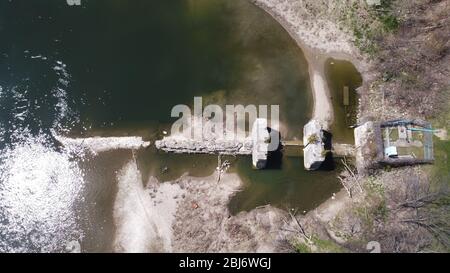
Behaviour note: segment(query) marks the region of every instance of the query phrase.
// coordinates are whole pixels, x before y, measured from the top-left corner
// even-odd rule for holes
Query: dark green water
[[[281,158],[281,164],[280,169],[277,168],[260,171],[256,171],[251,168],[251,158],[242,158],[232,171],[236,171],[240,176],[244,183],[244,190],[236,194],[232,199],[229,205],[230,212],[234,214],[244,210],[249,211],[256,207],[270,204],[282,209],[295,209],[301,212],[311,210],[332,196],[332,194],[338,192],[341,187],[336,177],[339,166],[331,170],[324,170],[313,172],[304,170],[303,163],[303,158],[285,156]]]
[[[9,68],[27,76],[43,72],[41,68],[29,69],[30,63],[43,62],[38,59],[30,59],[30,55],[43,55],[49,63],[59,60],[66,64],[72,80],[68,94],[68,101],[73,101],[81,122],[77,125],[95,129],[148,128],[158,124],[171,122],[170,111],[173,106],[179,104],[192,104],[194,96],[205,96],[206,102],[253,104],[279,104],[281,108],[281,120],[292,128],[286,135],[295,136],[301,133],[301,125],[307,121],[311,104],[307,65],[302,53],[282,28],[260,10],[245,0],[231,1],[222,0],[164,1],[84,0],[82,7],[70,7],[63,1],[44,0],[3,2],[1,8],[3,22],[2,35],[2,52],[8,52],[4,69]],[[35,85],[45,93],[45,81]]]
[[[179,104],[193,104],[193,96],[204,96],[204,103],[231,104],[279,104],[281,121],[283,126],[282,136],[286,139],[301,138],[303,126],[311,116],[312,100],[307,64],[302,52],[295,42],[275,20],[246,0],[180,0],[158,1],[136,0],[82,0],[82,7],[68,6],[65,1],[47,0],[32,0],[0,1],[0,98],[2,110],[0,117],[0,147],[13,143],[16,136],[26,129],[36,135],[43,134],[49,137],[50,129],[66,128],[73,136],[90,135],[143,135],[154,141],[173,120],[169,115],[173,106]],[[258,172],[251,168],[250,158],[240,158],[234,161],[232,171],[238,172],[245,184],[245,189],[233,198],[230,208],[234,213],[270,203],[282,208],[291,207],[307,210],[317,205],[339,189],[335,171],[304,172],[301,157],[282,157],[280,167]],[[176,179],[185,172],[195,176],[204,176],[213,174],[217,157],[163,154],[150,149],[139,153],[139,164],[145,178],[154,175],[165,181]],[[108,158],[103,156],[101,168],[86,170],[87,183],[95,185],[98,177],[108,177],[113,175],[105,170]],[[345,73],[331,76],[331,81],[336,82],[348,72],[344,66]],[[22,113],[17,110],[19,104],[28,110]],[[102,195],[106,205],[112,201]],[[342,123],[336,123],[336,128],[341,128]],[[53,92],[63,88],[63,93]]]
[[[337,181],[337,174],[341,167],[338,163],[315,172],[306,171],[303,166],[303,158],[299,157],[280,154],[266,170],[255,170],[252,166],[251,157],[222,157],[222,161],[229,160],[232,165],[229,172],[237,173],[243,181],[243,190],[235,195],[231,200],[229,207],[231,213],[236,214],[242,211],[249,211],[257,207],[270,204],[282,209],[296,209],[300,211],[307,211],[314,208],[340,190],[340,185]],[[173,181],[185,174],[195,177],[206,177],[214,174],[217,166],[217,156],[205,155],[168,154],[163,152],[155,152],[154,149],[146,150],[138,153],[139,165],[145,182],[151,174],[161,181]]]

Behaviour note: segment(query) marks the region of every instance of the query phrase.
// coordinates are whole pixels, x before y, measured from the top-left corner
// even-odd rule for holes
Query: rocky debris
[[[267,121],[266,119],[256,119],[253,125],[252,132],[253,149],[252,150],[252,160],[253,166],[257,169],[264,169],[266,166],[268,157],[270,141],[270,134],[268,130]]]
[[[268,130],[266,119],[256,119],[253,126],[252,131],[250,136],[242,139],[235,139],[231,140],[226,137],[226,133],[223,138],[218,138],[214,135],[205,135],[203,140],[198,140],[182,135],[168,136],[155,142],[156,148],[167,152],[195,154],[209,154],[232,155],[252,155],[253,159],[253,164],[256,168],[261,169],[265,167],[268,155],[270,142],[270,134]]]
[[[356,166],[359,173],[365,173],[367,170],[375,168],[378,166],[378,162],[383,159],[382,150],[383,150],[382,145],[381,134],[379,125],[376,122],[369,121],[356,128],[354,132],[355,139],[356,155]]]
[[[237,174],[230,174],[226,173],[218,184],[214,176],[203,178],[184,177],[176,181],[181,187],[187,189],[178,206],[173,227],[173,251],[178,252],[213,253],[222,252],[276,252],[281,251],[280,246],[287,234],[280,229],[285,225],[283,220],[287,217],[284,211],[268,206],[255,209],[249,212],[242,212],[234,216],[230,214],[228,207],[231,197],[243,186]]]
[[[195,154],[195,153],[202,154],[211,154],[234,155],[248,155],[252,154],[253,143],[251,139],[247,138],[241,141],[236,140],[216,139],[211,139],[199,141],[179,136],[174,136],[176,137],[169,136],[155,142],[156,148],[167,152]]]
[[[305,145],[304,152],[304,165],[305,169],[310,170],[317,170],[322,164],[325,160],[326,152],[325,154],[324,139],[324,135],[323,126],[321,122],[317,120],[312,120],[308,123],[304,127],[303,141]]]

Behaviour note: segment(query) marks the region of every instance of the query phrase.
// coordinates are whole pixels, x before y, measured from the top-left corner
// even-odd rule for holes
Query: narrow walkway
[[[354,157],[355,155],[355,149],[354,145],[348,144],[344,144],[334,143],[333,146],[333,153],[334,155],[340,157],[338,156]],[[294,147],[303,149],[304,148],[303,141],[297,140],[285,140],[281,141],[281,143],[283,147],[285,147],[289,148],[290,147]]]

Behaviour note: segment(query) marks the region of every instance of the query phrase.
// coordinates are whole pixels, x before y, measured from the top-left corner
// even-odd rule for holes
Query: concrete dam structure
[[[224,155],[243,155],[252,156],[252,163],[254,168],[259,169],[263,169],[267,166],[267,162],[272,149],[269,146],[278,148],[280,146],[294,146],[303,151],[304,157],[304,167],[308,170],[317,170],[325,160],[325,156],[327,152],[332,152],[336,156],[344,156],[353,157],[355,149],[353,145],[345,144],[334,144],[332,148],[325,145],[326,140],[325,138],[326,132],[319,121],[313,120],[304,127],[304,141],[282,141],[271,137],[270,130],[266,119],[256,119],[253,124],[251,132],[248,138],[229,140],[225,137],[220,139],[214,138],[209,138],[202,140],[197,140],[181,135],[171,135],[155,142],[156,148],[165,152],[181,154],[201,154]]]

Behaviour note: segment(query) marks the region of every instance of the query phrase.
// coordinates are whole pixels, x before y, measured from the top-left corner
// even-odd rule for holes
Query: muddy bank
[[[232,215],[229,210],[228,205],[232,197],[242,189],[243,183],[237,174],[231,173],[223,173],[219,182],[217,173],[203,178],[193,177],[185,175],[173,181],[161,183],[151,176],[146,185],[142,183],[141,176],[134,160],[130,160],[118,174],[118,189],[114,209],[114,218],[116,229],[113,250],[117,252],[181,252],[204,253],[229,252],[292,252],[301,230],[299,224],[311,235],[333,236],[326,226],[340,210],[346,207],[352,200],[345,197],[346,192],[341,192],[304,216],[300,215],[298,211],[290,211],[298,218],[296,219],[285,210],[278,209],[269,205],[256,208],[248,212],[241,212],[236,215]]]
[[[231,198],[242,186],[240,179],[236,174],[225,174],[218,183],[216,175],[200,179],[196,179],[189,177],[183,177],[177,183],[186,191],[178,206],[173,227],[174,235],[173,241],[174,245],[174,251],[179,252],[277,252],[284,236],[280,228],[283,224],[285,212],[271,207],[264,207],[255,209],[250,212],[243,212],[235,216],[231,216],[227,206]]]
[[[281,252],[286,234],[281,228],[285,223],[286,213],[282,211],[269,206],[255,209],[250,212],[244,212],[232,217],[228,209],[228,204],[232,196],[242,188],[242,182],[236,174],[223,173],[219,182],[216,174],[203,178],[184,176],[174,181],[161,183],[151,176],[146,186],[142,184],[141,175],[134,160],[130,160],[118,174],[118,191],[114,207],[114,219],[116,227],[116,232],[114,242],[114,251],[120,252]]]

